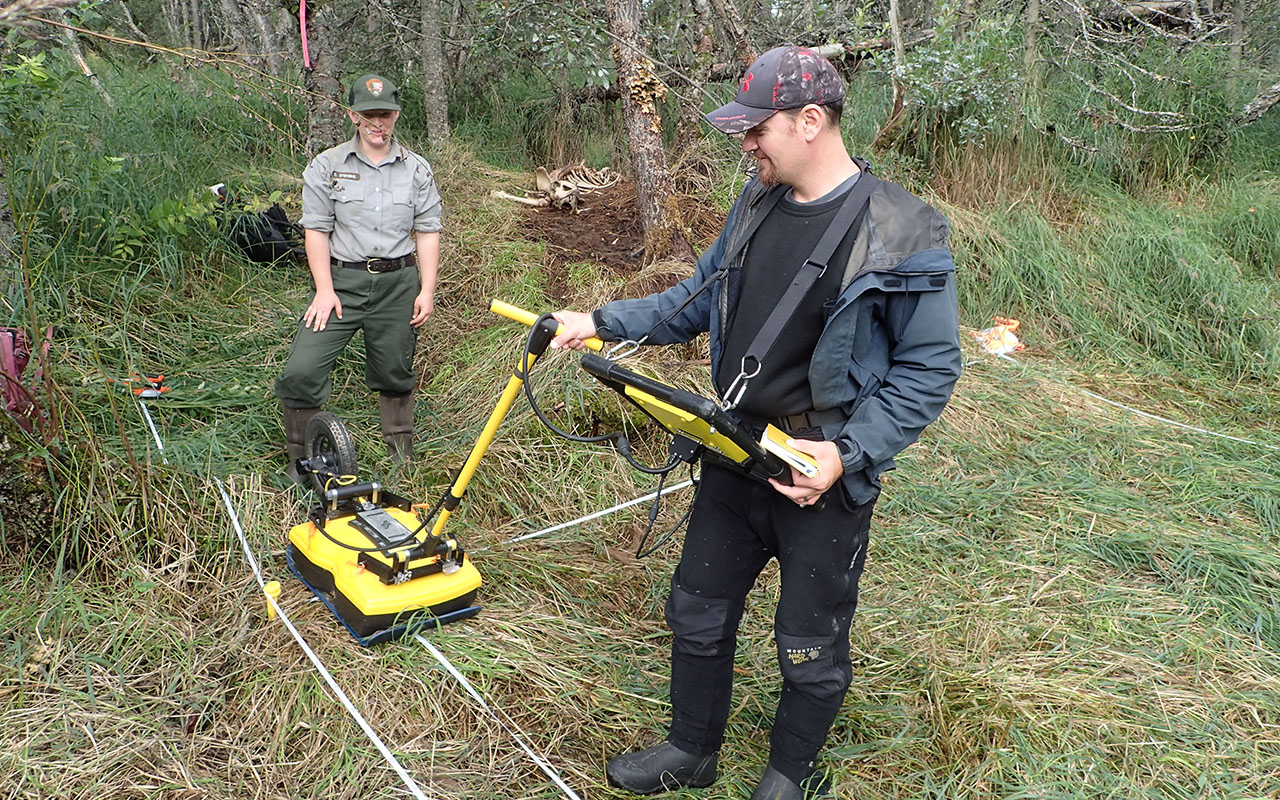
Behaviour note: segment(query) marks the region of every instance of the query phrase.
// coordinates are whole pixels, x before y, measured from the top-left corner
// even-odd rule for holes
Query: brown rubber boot
[[[288,462],[287,473],[289,478],[296,483],[303,483],[302,479],[297,470],[296,463],[298,459],[306,457],[305,440],[305,434],[307,423],[321,410],[316,408],[295,409],[282,405]]]
[[[413,393],[402,396],[390,395],[386,393],[380,393],[380,417],[382,434],[387,446],[388,454],[397,465],[411,463],[413,458],[414,416],[415,402]]]

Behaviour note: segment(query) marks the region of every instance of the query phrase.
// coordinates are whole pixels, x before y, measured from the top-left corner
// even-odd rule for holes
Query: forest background
[[[317,150],[345,137],[339,98],[351,77],[376,70],[402,83],[401,137],[433,162],[450,212],[436,312],[420,340],[419,459],[396,487],[418,500],[435,500],[463,460],[523,346],[523,328],[486,311],[492,297],[533,309],[583,308],[671,283],[714,235],[746,172],[735,142],[698,125],[697,113],[727,99],[752,56],[784,41],[822,47],[850,84],[844,134],[853,151],[948,214],[957,262],[966,368],[950,407],[886,480],[852,639],[856,676],[824,761],[841,798],[1259,798],[1280,796],[1280,162],[1280,6],[1275,1],[937,0],[623,0],[307,2],[305,51],[296,6],[271,0],[16,0],[0,7],[0,336],[29,343],[30,363],[0,368],[8,411],[0,421],[0,798],[511,798],[620,797],[602,778],[606,757],[660,738],[667,714],[664,596],[679,541],[642,560],[633,556],[647,523],[645,504],[519,542],[511,541],[654,490],[609,450],[554,439],[521,404],[508,417],[451,525],[485,575],[481,616],[428,636],[486,700],[472,697],[419,641],[360,649],[284,568],[283,545],[307,498],[284,484],[279,410],[270,391],[308,288],[298,263],[252,264],[228,240],[232,220],[278,201],[296,218],[301,168]],[[754,592],[739,642],[735,703],[718,784],[687,797],[745,798],[764,766],[777,682],[770,616],[778,575],[768,570]],[[541,397],[567,427],[637,426],[564,355],[544,359],[534,376]],[[621,188],[573,212],[526,208],[491,194],[529,189],[532,169],[579,164],[623,172]],[[348,422],[369,476],[390,475],[356,358],[339,367],[333,409]],[[235,526],[267,578],[283,581],[282,607],[405,772],[393,770],[265,603]],[[706,392],[705,342],[641,354],[642,367]],[[1017,318],[1026,349],[994,359],[970,336],[1000,316]],[[167,393],[139,404],[129,374],[164,373]],[[562,244],[606,224],[616,236],[596,255]],[[665,500],[658,527],[673,525],[690,497],[685,489]],[[514,730],[549,766],[543,771],[515,742]],[[222,204],[205,187],[222,181],[231,193]]]

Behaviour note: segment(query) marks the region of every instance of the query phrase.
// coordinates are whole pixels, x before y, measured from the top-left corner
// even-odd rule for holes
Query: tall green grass
[[[1071,197],[1073,216],[1064,224],[1053,224],[1031,206],[987,213],[979,224],[967,228],[962,217],[954,238],[965,321],[976,328],[985,327],[994,316],[1018,317],[1026,326],[1019,331],[1025,342],[1042,353],[1054,352],[1090,364],[1104,364],[1158,383],[1177,385],[1193,380],[1217,381],[1222,399],[1236,408],[1218,411],[1249,427],[1265,421],[1275,412],[1267,395],[1259,396],[1253,386],[1273,384],[1280,373],[1280,288],[1269,265],[1276,246],[1274,232],[1280,217],[1273,181],[1251,180],[1204,184],[1183,196],[1170,193],[1143,201],[1115,191]]]
[[[531,169],[538,166],[554,168],[582,162],[591,168],[610,167],[619,170],[627,161],[623,122],[618,101],[598,101],[577,102],[570,95],[576,90],[567,84],[552,84],[545,75],[522,75],[514,73],[503,77],[483,92],[469,91],[456,95],[450,109],[453,138],[468,143],[496,166],[515,171]],[[414,112],[410,104],[405,113]]]

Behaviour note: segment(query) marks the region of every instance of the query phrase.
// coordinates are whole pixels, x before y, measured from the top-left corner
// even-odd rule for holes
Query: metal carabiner
[[[733,409],[738,405],[750,379],[758,374],[762,366],[759,360],[751,357],[755,364],[754,370],[747,372],[747,362],[748,356],[744,356],[741,361],[739,374],[726,390],[725,395],[726,403],[722,406],[722,410],[729,411]]]
[[[634,340],[627,339],[617,343],[603,354],[606,359],[611,361],[615,361],[633,354],[638,351],[641,343]]]

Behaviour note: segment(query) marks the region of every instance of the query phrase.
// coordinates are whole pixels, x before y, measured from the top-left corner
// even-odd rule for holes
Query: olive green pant
[[[334,288],[342,305],[342,319],[332,313],[324,330],[317,331],[305,326],[300,318],[285,369],[275,383],[275,394],[285,406],[298,409],[319,408],[329,399],[332,389],[331,372],[335,363],[357,330],[363,329],[365,342],[365,381],[370,390],[395,395],[404,395],[416,389],[417,379],[412,368],[417,331],[411,324],[414,300],[421,289],[418,272],[412,267],[376,274],[362,270],[333,266],[331,270]]]

